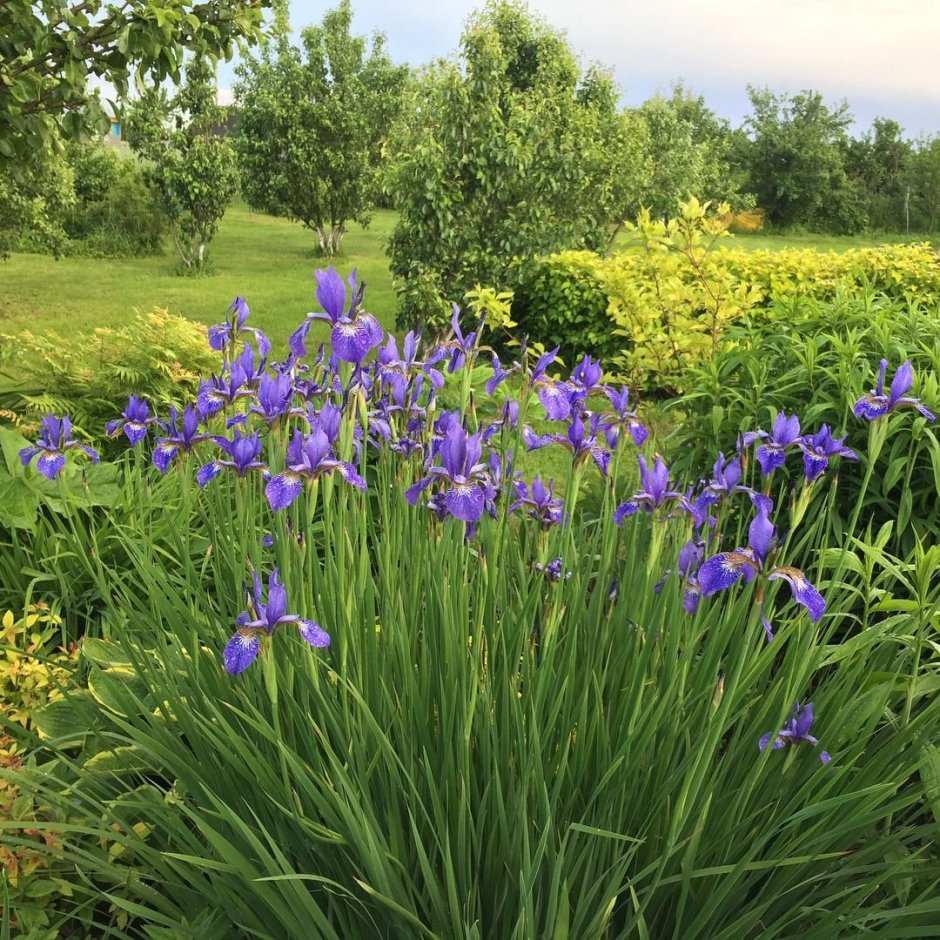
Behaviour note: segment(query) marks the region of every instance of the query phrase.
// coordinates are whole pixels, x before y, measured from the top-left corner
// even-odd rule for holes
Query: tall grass
[[[697,525],[681,498],[615,525],[614,512],[639,486],[631,436],[598,433],[598,448],[612,451],[610,476],[602,477],[588,455],[567,463],[559,487],[566,523],[543,527],[517,508],[506,478],[507,456],[525,450],[522,426],[546,420],[526,362],[510,393],[520,410],[518,426],[495,428],[488,442],[504,473],[485,482],[492,509],[473,528],[441,511],[449,485],[440,476],[412,507],[403,493],[440,461],[446,421],[483,429],[482,390],[471,388],[473,353],[447,382],[460,409],[444,422],[429,392],[433,365],[402,365],[411,413],[395,411],[392,382],[373,366],[371,392],[349,365],[293,367],[292,379],[317,381],[316,412],[329,400],[344,410],[334,450],[368,481],[363,493],[332,472],[308,483],[292,506],[272,512],[263,475],[223,473],[201,490],[195,472],[215,453],[207,442],[161,476],[135,451],[122,460],[123,495],[108,510],[78,507],[63,486],[63,512],[44,516],[100,589],[100,625],[84,639],[82,682],[39,716],[34,767],[21,783],[53,809],[46,826],[61,834],[57,873],[70,883],[58,928],[114,937],[657,938],[927,937],[940,921],[938,835],[938,553],[928,545],[895,559],[859,514],[835,526],[836,476],[801,484],[797,457],[765,485],[751,460],[743,479],[774,496],[779,565],[799,559],[827,601],[826,614],[815,625],[778,582],[738,583],[686,614],[676,556]],[[264,638],[258,660],[234,678],[221,665],[254,570],[266,577],[278,568],[291,612],[317,621],[333,638],[328,651],[313,651],[290,623]],[[753,501],[743,492],[713,505],[705,557],[747,544]],[[820,744],[758,750],[760,736],[784,728],[796,704],[811,700]],[[268,427],[255,415],[245,420],[263,432],[270,476],[282,471],[291,430],[310,430],[303,412]],[[910,437],[910,416],[896,413],[871,427],[874,451]],[[573,397],[575,412],[615,417],[599,385]],[[849,441],[861,451],[861,488],[872,485],[862,428]],[[760,613],[771,615],[777,636],[766,641]],[[5,839],[23,839],[15,822],[0,823]],[[231,408],[208,423],[219,434]],[[560,556],[557,581],[542,571]]]

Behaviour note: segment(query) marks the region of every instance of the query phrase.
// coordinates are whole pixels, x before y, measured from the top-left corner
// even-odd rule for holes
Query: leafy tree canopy
[[[349,0],[325,14],[322,24],[302,31],[302,50],[290,45],[282,31],[275,44],[263,49],[260,58],[247,60],[239,69],[240,82],[236,87],[239,112],[237,147],[246,199],[256,208],[297,221],[318,234],[320,249],[331,255],[338,250],[349,219],[366,225],[378,196],[384,144],[390,124],[401,107],[402,90],[408,75],[408,67],[395,65],[384,50],[384,36],[375,34],[369,47],[366,38],[351,36],[352,9]]]
[[[539,253],[574,247],[603,247],[622,194],[614,172],[623,125],[617,106],[617,94],[609,73],[595,67],[582,72],[565,38],[516,2],[491,2],[469,20],[461,39],[459,61],[439,61],[423,73],[415,106],[395,136],[394,172],[388,188],[398,201],[401,217],[388,245],[392,270],[397,279],[404,321],[440,323],[450,314],[446,301],[459,300],[478,283],[512,288],[518,266]]]
[[[107,3],[97,0],[3,0],[0,4],[0,162],[14,166],[41,151],[59,147],[59,138],[73,139],[100,129],[107,119],[98,93],[88,87],[90,77],[111,83],[122,98],[134,76],[146,76],[158,81],[168,77],[178,82],[185,50],[209,57],[230,56],[237,43],[260,38],[263,10],[271,0],[129,0]]]
[[[237,189],[238,180],[234,148],[221,130],[223,111],[216,104],[212,69],[206,60],[196,58],[186,67],[186,81],[170,99],[160,87],[151,88],[129,111],[127,117],[127,138],[132,148],[147,161],[146,176],[172,226],[174,240],[184,271],[203,270],[206,248]]]
[[[748,90],[753,110],[745,125],[752,144],[748,149],[749,186],[772,224],[780,226],[801,225],[848,233],[860,231],[867,223],[861,190],[846,173],[847,129],[853,120],[846,102],[830,108],[817,91],[806,91],[792,96],[750,86]]]

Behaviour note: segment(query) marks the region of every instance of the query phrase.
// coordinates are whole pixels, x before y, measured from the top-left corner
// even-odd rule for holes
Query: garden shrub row
[[[682,389],[684,371],[715,354],[725,328],[750,311],[766,309],[771,303],[800,297],[829,302],[848,290],[872,288],[893,299],[930,304],[940,298],[940,257],[928,244],[884,246],[823,253],[813,249],[747,250],[718,244],[727,233],[727,219],[720,206],[717,215],[709,215],[705,206],[693,200],[683,206],[680,216],[665,223],[644,213],[628,228],[632,243],[624,250],[606,257],[589,251],[565,251],[540,258],[521,273],[512,312],[521,330],[570,355],[587,352],[602,358],[608,366],[618,368],[635,387],[666,393]]]

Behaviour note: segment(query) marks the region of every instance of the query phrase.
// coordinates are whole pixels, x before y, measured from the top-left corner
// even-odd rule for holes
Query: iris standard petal
[[[334,323],[342,317],[345,305],[346,287],[341,276],[331,265],[326,271],[316,269],[315,274],[317,282],[316,296],[318,301],[323,309]]]

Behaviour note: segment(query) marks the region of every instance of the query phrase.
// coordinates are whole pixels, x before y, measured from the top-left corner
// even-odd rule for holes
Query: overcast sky
[[[531,0],[528,7],[565,32],[583,64],[596,60],[613,68],[626,104],[637,105],[681,77],[687,88],[704,96],[710,108],[737,126],[750,110],[746,89],[748,83],[781,91],[818,90],[831,106],[846,98],[856,121],[855,134],[868,128],[876,115],[897,119],[909,137],[940,132],[940,0],[542,0]],[[355,33],[385,32],[392,59],[417,65],[455,52],[466,15],[483,4],[470,0],[353,0]],[[333,3],[320,0],[291,0],[291,20],[294,30],[318,21]],[[232,84],[230,66],[220,73],[221,84]]]

